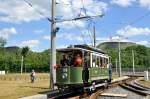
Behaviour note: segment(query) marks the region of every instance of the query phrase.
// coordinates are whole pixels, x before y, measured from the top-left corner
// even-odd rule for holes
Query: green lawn
[[[37,94],[43,92],[49,91],[49,74],[43,73],[44,74],[40,73],[41,74],[36,74],[37,78],[35,83],[30,83],[30,74],[24,74],[22,75],[18,74],[14,74],[0,75],[0,99],[16,99],[20,97],[29,96]],[[113,74],[113,79],[119,78],[118,75]]]
[[[18,74],[10,74],[3,76],[3,77],[7,78],[3,80],[0,80],[0,99],[16,99],[20,97],[34,95],[42,92],[49,91],[49,78],[48,74],[37,74],[37,79],[35,83],[30,83],[30,79],[28,79],[29,75],[29,74],[20,75]],[[20,78],[18,79],[15,78]],[[2,77],[1,75],[0,77]]]

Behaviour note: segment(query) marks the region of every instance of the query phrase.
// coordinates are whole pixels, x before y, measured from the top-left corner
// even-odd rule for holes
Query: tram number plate
[[[62,72],[63,70],[63,72],[67,72],[67,68],[63,68]]]

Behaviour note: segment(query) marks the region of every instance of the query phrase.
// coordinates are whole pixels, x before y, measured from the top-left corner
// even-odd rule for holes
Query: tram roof
[[[74,46],[70,46],[66,48],[57,49],[58,52],[65,52],[75,50],[79,50],[90,51],[99,53],[106,54],[106,52],[105,52],[100,49],[86,45],[72,45]]]

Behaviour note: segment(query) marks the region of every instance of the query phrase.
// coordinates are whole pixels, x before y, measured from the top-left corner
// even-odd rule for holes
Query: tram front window
[[[75,57],[74,65],[77,67],[81,67],[82,66],[82,62],[83,62],[82,58],[80,54],[77,54]]]
[[[60,60],[61,66],[69,66],[69,60],[67,55],[63,55],[63,57],[61,61]]]

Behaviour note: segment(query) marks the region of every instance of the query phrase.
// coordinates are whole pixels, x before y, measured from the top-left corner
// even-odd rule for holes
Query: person
[[[73,65],[73,57],[72,59],[71,55],[69,55],[68,60],[68,65],[71,66]]]
[[[34,83],[35,81],[35,71],[33,69],[30,76],[31,78],[31,83]]]
[[[112,78],[112,65],[113,64],[109,63],[109,82],[111,82]]]
[[[69,66],[69,62],[67,56],[68,55],[63,55],[63,58],[60,63],[61,63],[62,66]]]
[[[77,66],[81,66],[82,64],[82,59],[80,55],[81,54],[77,54],[77,56],[75,58],[74,65]]]

